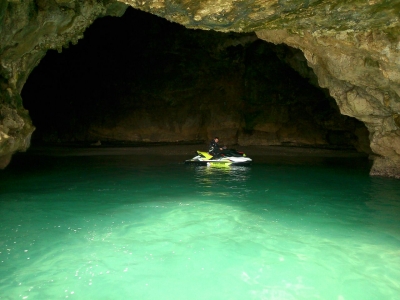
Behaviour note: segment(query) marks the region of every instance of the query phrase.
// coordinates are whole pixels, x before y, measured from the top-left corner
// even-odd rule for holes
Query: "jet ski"
[[[237,151],[234,149],[223,149],[218,155],[214,156],[210,155],[208,152],[198,151],[196,156],[191,159],[185,160],[185,164],[201,165],[208,166],[224,167],[227,166],[242,166],[249,165],[253,162],[251,158],[247,157],[245,153]]]

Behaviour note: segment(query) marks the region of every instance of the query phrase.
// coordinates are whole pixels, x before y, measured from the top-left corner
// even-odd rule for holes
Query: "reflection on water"
[[[221,167],[197,166],[193,168],[196,182],[199,186],[199,190],[198,193],[204,196],[212,196],[227,197],[240,198],[245,190],[246,190],[247,182],[250,178],[251,171],[251,167],[247,166],[239,166]]]
[[[15,163],[22,168],[9,169],[0,174],[0,299],[172,299],[176,300],[225,299],[341,299],[398,299],[400,270],[400,181],[368,177],[368,170],[346,160],[339,164],[335,161],[317,161],[313,164],[274,162],[257,163],[249,167],[216,168],[184,165],[181,160],[129,157],[98,157],[44,158]]]
[[[241,166],[219,167],[197,166],[193,168],[195,173],[195,177],[198,183],[202,184],[205,182],[209,183],[211,181],[215,182],[228,181],[245,181],[249,179],[251,167],[247,166]]]

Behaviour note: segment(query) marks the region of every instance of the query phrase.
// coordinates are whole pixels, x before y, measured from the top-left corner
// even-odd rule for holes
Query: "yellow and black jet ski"
[[[251,158],[247,157],[245,153],[237,151],[234,149],[223,149],[217,156],[213,156],[207,152],[197,151],[197,155],[191,159],[186,160],[184,164],[189,164],[209,166],[223,167],[224,166],[242,166],[249,165],[253,162]]]

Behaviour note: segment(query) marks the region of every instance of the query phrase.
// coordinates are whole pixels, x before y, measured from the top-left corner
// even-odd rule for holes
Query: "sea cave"
[[[400,71],[399,1],[207,0],[7,0],[0,4],[0,299],[83,299],[200,300],[329,299],[342,300],[365,299],[397,299],[400,292],[400,232]],[[207,153],[210,143],[212,147],[220,153]]]
[[[57,51],[51,50],[30,75],[21,93],[24,107],[29,111],[36,129],[31,142],[52,143],[80,143],[88,145],[97,141],[104,144],[124,145],[146,143],[207,143],[213,136],[220,135],[226,144],[236,146],[262,145],[271,146],[323,147],[337,149],[352,149],[369,154],[368,131],[362,122],[341,114],[334,100],[327,91],[318,87],[317,79],[301,51],[284,45],[275,45],[261,40],[253,33],[225,33],[189,29],[150,14],[129,8],[121,18],[105,17],[96,21],[85,33],[85,38],[75,46],[65,49],[61,55]]]
[[[376,2],[349,4],[342,3],[293,1],[289,2],[269,1],[257,4],[226,1],[215,3],[200,1],[186,2],[142,1],[94,1],[85,3],[61,1],[6,1],[1,6],[2,37],[1,72],[1,166],[6,167],[14,153],[28,149],[32,142],[57,142],[150,143],[197,142],[206,141],[215,135],[223,136],[225,143],[232,145],[258,145],[308,147],[350,148],[367,154],[373,161],[370,174],[397,178],[399,171],[399,97],[397,7]]]

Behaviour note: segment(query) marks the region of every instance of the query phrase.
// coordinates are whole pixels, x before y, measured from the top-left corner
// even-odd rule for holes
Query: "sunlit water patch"
[[[400,181],[368,177],[368,167],[348,160],[326,160],[303,163],[299,160],[283,162],[256,163],[252,166],[220,169],[186,166],[177,159],[157,161],[152,157],[37,157],[17,160],[1,174],[0,215],[0,299],[276,299],[400,299]]]

